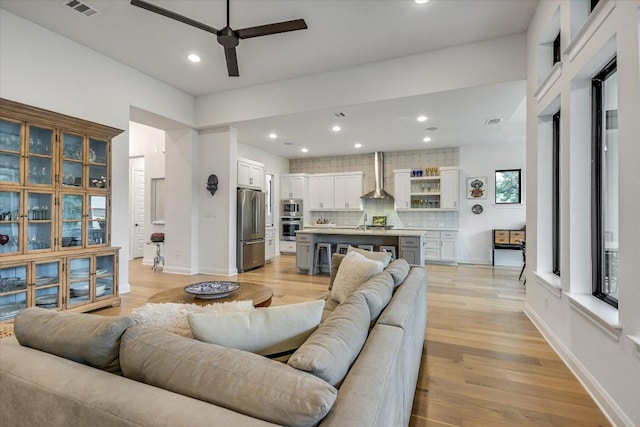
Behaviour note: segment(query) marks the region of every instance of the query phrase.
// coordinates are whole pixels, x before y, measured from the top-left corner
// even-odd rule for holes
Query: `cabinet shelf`
[[[441,192],[413,192],[409,194],[412,196],[437,196],[441,195]]]
[[[414,177],[410,177],[410,181],[419,181],[432,180],[430,181],[436,180],[440,180],[440,175],[436,176],[430,176]]]

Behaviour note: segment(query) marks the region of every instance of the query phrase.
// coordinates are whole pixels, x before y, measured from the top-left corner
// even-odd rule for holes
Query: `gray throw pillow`
[[[16,337],[21,345],[29,347],[112,373],[120,374],[119,351],[121,337],[127,328],[134,324],[130,317],[111,317],[88,314],[57,312],[36,307],[33,307],[22,311],[16,316],[14,328]]]
[[[394,287],[398,287],[406,278],[410,270],[410,267],[408,263],[405,259],[397,259],[390,263],[388,267],[385,270],[393,277]]]
[[[257,418],[281,425],[296,426],[314,426],[329,412],[337,396],[337,389],[314,376],[256,354],[202,342],[141,325],[137,325],[128,329],[122,338],[121,353],[122,370],[126,377],[174,392],[188,396]],[[215,425],[217,420],[211,420],[211,425]]]
[[[342,261],[346,255],[335,253],[333,254],[332,255],[332,264],[330,275],[330,280],[328,289],[330,290],[332,289],[335,278],[340,265]]]
[[[370,279],[359,287],[354,293],[362,293],[364,296],[370,311],[370,319],[372,322],[376,320],[382,311],[387,305],[391,299],[393,293],[394,285],[393,279],[389,273],[385,271],[383,271]]]
[[[367,338],[370,322],[370,313],[365,297],[362,293],[352,293],[345,301],[341,303],[291,357],[287,363],[294,368],[308,372],[324,380],[330,384],[336,386],[342,382],[348,371],[360,352]]]

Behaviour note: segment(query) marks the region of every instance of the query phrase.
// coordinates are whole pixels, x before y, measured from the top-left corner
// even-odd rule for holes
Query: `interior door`
[[[144,256],[145,236],[145,184],[144,169],[138,168],[134,168],[132,172],[132,180],[133,184],[132,189],[132,207],[133,211],[132,214],[133,218],[132,225],[132,234],[133,238],[132,253],[132,258],[140,258]]]

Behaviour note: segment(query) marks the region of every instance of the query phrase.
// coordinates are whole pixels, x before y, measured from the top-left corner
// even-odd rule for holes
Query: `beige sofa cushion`
[[[313,425],[323,418],[333,405],[337,395],[337,389],[320,379],[306,373],[298,371],[285,364],[279,363],[255,354],[193,340],[160,330],[141,326],[133,326],[127,330],[122,339],[120,354],[123,373],[126,377],[221,406],[231,410],[282,425],[301,426]]]
[[[364,296],[368,306],[370,314],[370,320],[372,321],[376,320],[382,311],[388,304],[393,294],[394,284],[392,277],[388,272],[383,271],[370,279],[359,287],[354,293],[362,293]]]
[[[109,372],[120,374],[119,351],[121,337],[125,330],[134,323],[131,318],[125,317],[109,317],[87,314],[57,312],[36,307],[33,307],[22,311],[16,316],[14,328],[16,337],[21,345],[39,350],[80,363]]]
[[[369,259],[382,262],[384,267],[387,267],[391,261],[392,256],[390,252],[382,252],[370,251],[362,249],[357,248],[350,245],[347,250],[347,255],[351,252],[355,252],[359,253]]]
[[[371,260],[362,255],[354,251],[347,254],[341,263],[331,290],[331,297],[335,300],[341,303],[357,288],[376,274],[380,273],[384,267],[383,262]]]
[[[392,276],[395,287],[399,286],[405,279],[409,273],[410,267],[408,263],[405,259],[397,259],[390,263],[388,267],[385,270]]]
[[[325,303],[324,299],[287,305],[261,308],[249,311],[241,312],[196,313],[188,315],[188,321],[194,338],[205,342],[255,353],[282,361],[286,361],[289,357],[311,334],[317,327],[320,322]]]
[[[352,293],[344,302],[340,304],[318,328],[290,358],[288,364],[297,369],[309,372],[335,386],[341,383],[365,343],[369,329],[370,317],[369,309],[363,293]]]
[[[337,272],[342,261],[346,255],[335,253],[333,254],[332,255],[332,260],[330,276],[330,280],[328,290],[331,290],[333,286]]]

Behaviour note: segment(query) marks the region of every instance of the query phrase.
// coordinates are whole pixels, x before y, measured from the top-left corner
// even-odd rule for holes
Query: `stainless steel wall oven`
[[[287,241],[295,241],[296,231],[301,230],[303,227],[302,217],[293,218],[295,217],[281,217],[280,222],[280,240]]]
[[[280,206],[280,217],[303,217],[303,199],[282,199]]]

